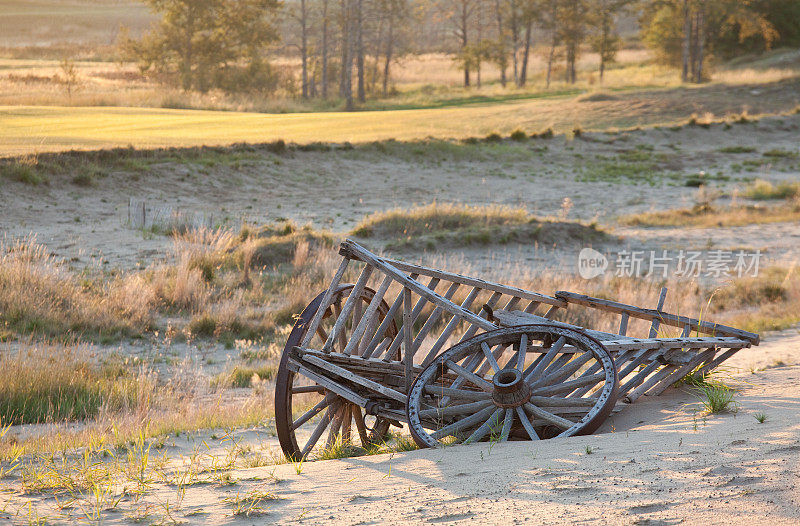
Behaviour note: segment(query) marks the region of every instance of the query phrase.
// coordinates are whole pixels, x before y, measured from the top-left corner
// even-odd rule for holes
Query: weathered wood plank
[[[308,345],[316,332],[329,305],[334,292],[338,286],[348,266],[350,259],[345,257],[340,264],[332,280],[321,301],[320,306],[310,322],[308,330],[302,342],[303,347]]]
[[[679,327],[689,324],[693,330],[707,334],[720,334],[746,340],[755,346],[759,344],[759,335],[754,333],[715,323],[695,319],[649,309],[645,309],[617,302],[565,291],[556,291],[555,296],[568,302],[618,313],[628,313],[629,316],[651,321],[658,318],[661,323]]]

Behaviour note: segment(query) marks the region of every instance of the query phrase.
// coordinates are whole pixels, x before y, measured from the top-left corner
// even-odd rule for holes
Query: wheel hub
[[[514,368],[507,368],[499,371],[494,375],[492,382],[494,389],[492,395],[493,403],[497,406],[503,408],[512,408],[520,406],[526,403],[530,398],[531,394],[529,386],[524,381],[522,372]]]

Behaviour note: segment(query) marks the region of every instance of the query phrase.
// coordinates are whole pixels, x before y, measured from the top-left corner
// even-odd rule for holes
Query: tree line
[[[800,46],[800,1],[790,0],[277,0],[144,0],[161,20],[142,38],[122,37],[120,45],[124,58],[137,61],[143,71],[188,90],[220,90],[269,93],[282,86],[302,99],[340,97],[348,110],[371,94],[387,96],[391,91],[392,67],[404,53],[442,52],[451,54],[462,72],[464,87],[482,85],[482,67],[491,62],[500,72],[500,84],[524,87],[529,81],[532,49],[544,50],[545,82],[549,88],[559,62],[563,63],[563,81],[575,84],[578,75],[576,64],[582,52],[593,51],[600,57],[598,72],[600,81],[623,43],[618,28],[621,18],[638,19],[642,42],[654,51],[658,60],[678,67],[685,82],[701,82],[707,79],[709,61],[769,49],[775,45]],[[278,67],[268,57],[299,56],[300,68]]]

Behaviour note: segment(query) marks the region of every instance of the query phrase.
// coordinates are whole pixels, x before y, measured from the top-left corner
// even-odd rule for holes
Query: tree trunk
[[[558,5],[557,0],[551,0],[550,5],[551,11],[550,15],[551,19],[550,20],[552,27],[551,44],[548,56],[546,79],[546,89],[550,89],[551,80],[552,66],[555,56],[555,50],[558,43],[558,30],[557,26],[558,22]]]
[[[321,56],[322,64],[322,78],[321,93],[323,98],[327,98],[328,94],[328,0],[323,0],[322,25],[322,43],[321,48],[322,58]]]
[[[357,10],[356,17],[356,58],[357,80],[357,94],[359,102],[365,102],[365,64],[363,36],[363,0],[357,0],[356,5]]]
[[[506,54],[505,38],[500,0],[495,0],[495,6],[498,35],[498,42],[499,46],[498,52],[504,55]],[[507,83],[506,70],[504,63],[505,62],[504,57],[498,57],[499,61],[500,71],[501,76],[500,77],[501,85],[505,88]]]
[[[682,44],[682,82],[689,82],[690,50],[692,31],[692,24],[689,6],[689,0],[684,0],[683,3],[684,25],[684,34]]]
[[[467,0],[461,0],[461,44],[462,52],[466,52],[468,44],[468,24],[469,12],[467,2]],[[465,57],[464,70],[464,87],[470,87],[470,70],[467,57]]]
[[[519,86],[519,59],[518,55],[519,47],[519,24],[516,0],[510,0],[510,19],[509,23],[512,42],[511,41],[512,52],[514,83]]]
[[[308,98],[308,67],[307,44],[307,23],[306,0],[300,0],[300,11],[301,33],[301,58],[302,80],[301,95],[303,99]]]
[[[394,17],[390,15],[385,55],[385,59],[383,75],[383,95],[388,96],[388,87],[390,71],[390,66],[393,53],[393,41]]]
[[[340,0],[341,22],[341,52],[340,75],[339,96],[345,98],[347,94],[346,86],[347,78],[345,68],[348,61],[349,45],[348,8],[349,0]]]
[[[525,86],[527,79],[527,72],[531,42],[533,21],[531,18],[527,23],[525,30],[525,38],[523,56],[518,84],[519,87]]]
[[[697,83],[703,82],[704,45],[704,35],[705,31],[704,26],[704,13],[701,5],[700,10],[697,15],[697,42],[696,46],[697,50],[695,77],[694,81]]]

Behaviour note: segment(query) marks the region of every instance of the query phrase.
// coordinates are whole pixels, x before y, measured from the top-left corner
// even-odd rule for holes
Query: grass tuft
[[[794,182],[784,182],[776,185],[768,181],[758,179],[746,188],[741,195],[744,197],[755,200],[791,199],[800,197],[800,183]]]
[[[4,372],[0,377],[0,421],[6,424],[24,424],[81,420],[97,416],[101,410],[117,411],[123,408],[135,407],[141,404],[147,405],[147,394],[153,387],[151,380],[146,376],[139,376],[132,372],[115,368],[105,368],[73,349],[50,346],[37,346],[6,354],[1,363]]]

